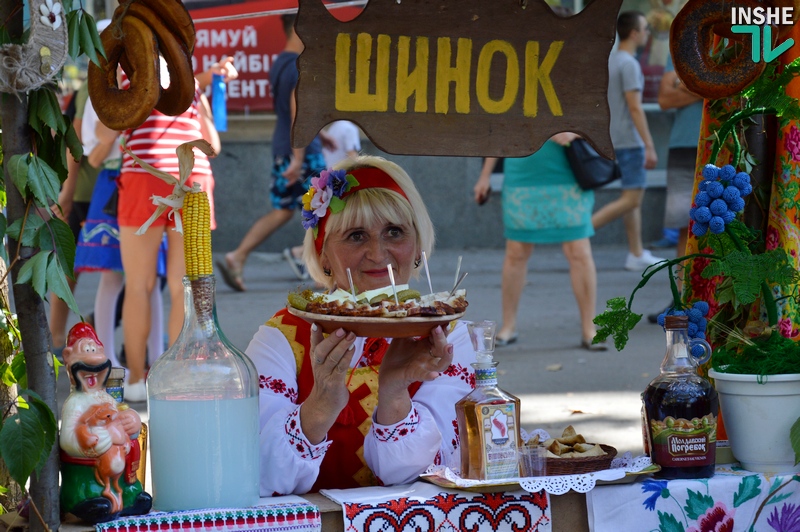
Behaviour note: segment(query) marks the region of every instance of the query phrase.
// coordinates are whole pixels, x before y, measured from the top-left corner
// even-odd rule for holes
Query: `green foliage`
[[[707,495],[689,489],[687,492],[688,497],[684,509],[688,517],[693,520],[697,520],[706,513],[706,511],[713,507],[714,503],[714,499]]]
[[[104,58],[107,57],[96,29],[96,23],[93,17],[87,12],[81,9],[77,9],[66,14],[66,19],[69,35],[68,52],[71,57],[76,58],[85,53],[91,61],[99,66],[98,53]]]
[[[790,439],[793,450],[795,454],[795,466],[800,462],[800,418],[792,425],[790,432]]]
[[[761,284],[764,280],[783,286],[792,286],[797,282],[800,275],[790,262],[790,259],[785,250],[781,248],[754,255],[747,251],[733,251],[718,260],[710,262],[702,272],[702,276],[707,279],[716,276],[725,276],[730,280],[736,303],[740,305],[748,305],[754,302],[759,297],[761,290]]]
[[[595,339],[596,342],[601,342],[606,340],[609,336],[613,336],[615,346],[618,350],[622,350],[625,346],[629,338],[629,331],[632,330],[641,319],[643,315],[633,313],[630,309],[624,297],[616,297],[607,301],[607,309],[601,314],[595,317],[594,322],[598,327]]]
[[[19,395],[20,399],[27,398],[23,400],[18,400],[16,413],[5,420],[0,431],[0,454],[5,462],[11,476],[20,486],[24,486],[33,471],[39,472],[45,463],[52,447],[56,440],[57,426],[55,417],[45,402],[36,394],[29,390],[21,389]]]
[[[759,496],[761,494],[760,483],[760,479],[758,475],[751,475],[743,478],[740,483],[736,493],[734,495],[734,508],[737,508],[747,501]]]

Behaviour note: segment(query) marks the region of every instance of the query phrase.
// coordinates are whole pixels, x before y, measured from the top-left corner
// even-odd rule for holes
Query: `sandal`
[[[589,351],[608,351],[608,346],[605,342],[595,343],[591,340],[581,339],[581,347]]]
[[[518,338],[518,333],[514,333],[507,338],[497,337],[495,343],[496,347],[505,347],[517,342]]]
[[[237,270],[230,265],[226,256],[223,260],[216,261],[216,264],[221,274],[224,281],[229,287],[235,291],[240,292],[246,291],[243,281],[242,271],[241,269]]]

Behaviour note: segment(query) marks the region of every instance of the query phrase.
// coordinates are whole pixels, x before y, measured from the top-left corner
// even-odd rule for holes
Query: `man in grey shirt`
[[[597,229],[622,216],[626,232],[629,252],[625,262],[625,268],[632,271],[641,271],[663,259],[654,256],[643,247],[641,233],[641,207],[646,184],[646,169],[656,168],[657,156],[642,104],[642,94],[644,79],[641,68],[635,56],[637,48],[646,44],[650,34],[650,28],[644,15],[637,11],[627,11],[620,14],[617,21],[617,31],[620,39],[618,50],[612,53],[609,59],[609,75],[608,98],[611,118],[610,123],[611,138],[622,175],[621,183],[622,193],[618,199],[607,204],[592,215],[593,227]]]

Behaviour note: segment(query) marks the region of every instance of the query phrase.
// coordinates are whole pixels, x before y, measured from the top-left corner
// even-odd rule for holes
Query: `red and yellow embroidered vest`
[[[378,375],[381,361],[389,344],[383,339],[370,339],[366,341],[363,355],[370,363],[364,367],[352,368],[347,372],[346,381],[350,396],[347,406],[343,409],[327,436],[332,443],[322,462],[319,475],[312,489],[315,493],[321,489],[340,489],[381,484],[365,463],[363,445],[372,423],[372,415],[378,400]],[[290,343],[298,370],[298,405],[303,403],[313,388],[314,380],[310,358],[310,324],[283,309],[274,315],[266,324],[280,330]],[[422,383],[418,382],[408,387],[412,398]]]

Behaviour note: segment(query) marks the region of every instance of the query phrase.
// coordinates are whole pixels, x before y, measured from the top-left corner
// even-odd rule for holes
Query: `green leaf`
[[[55,443],[57,434],[57,422],[54,414],[47,404],[37,395],[32,392],[27,392],[30,396],[29,403],[31,407],[31,411],[35,411],[39,418],[40,423],[44,432],[44,444],[41,450],[40,456],[35,468],[36,472],[40,473],[48,458],[50,451]]]
[[[37,214],[29,212],[26,218],[19,218],[6,229],[6,234],[11,238],[15,240],[24,246],[35,247],[38,245],[38,233],[45,223],[43,219]],[[24,223],[24,232],[20,236],[20,231]]]
[[[346,181],[347,181],[348,185],[345,190],[348,190],[353,187],[357,186],[360,184],[357,180],[353,175],[348,173],[345,177]]]
[[[94,64],[100,66],[96,51],[95,50],[94,41],[91,34],[91,30],[88,23],[88,16],[82,16],[79,24],[80,38],[80,44],[83,51]],[[96,26],[94,29],[96,34]]]
[[[686,504],[684,508],[689,518],[693,520],[699,519],[708,510],[714,506],[714,500],[712,497],[703,494],[699,492],[695,492],[690,489],[686,491],[688,496]]]
[[[83,147],[81,142],[72,123],[70,123],[64,135],[64,140],[73,158],[76,162],[81,160],[83,153]]]
[[[78,59],[80,52],[80,35],[79,26],[81,11],[79,10],[75,10],[66,14],[69,38],[68,49],[69,55],[74,59]]]
[[[10,365],[9,369],[15,383],[19,385],[22,388],[27,388],[27,378],[26,363],[24,355],[20,350],[14,356]]]
[[[619,350],[624,349],[629,337],[629,333],[641,319],[643,315],[634,313],[629,309],[624,297],[617,297],[606,301],[607,309],[602,313],[595,317],[593,321],[598,327],[595,339],[596,342],[601,342],[613,335],[615,347]]]
[[[80,311],[74,297],[71,289],[67,281],[67,277],[58,260],[54,256],[49,261],[47,267],[47,281],[49,289],[58,297],[68,305],[68,306],[75,314],[80,315]]]
[[[674,515],[659,511],[658,510],[659,524],[659,532],[685,532],[684,526],[676,519]]]
[[[29,154],[17,154],[10,158],[6,167],[16,187],[24,197],[28,183],[29,165]]]
[[[66,127],[66,123],[56,96],[53,90],[47,87],[35,91],[39,93],[38,104],[36,111],[37,116],[50,130],[58,132],[62,134]]]
[[[42,249],[52,250],[56,252],[56,257],[60,264],[62,271],[70,273],[69,278],[74,279],[73,271],[76,247],[76,243],[71,229],[67,223],[57,218],[51,218],[47,224],[49,231],[44,229],[40,231],[39,246]]]
[[[43,125],[38,115],[39,103],[39,97],[40,93],[37,89],[28,93],[28,123],[34,131],[36,131],[41,137],[43,130]]]
[[[795,454],[795,466],[800,462],[800,418],[798,418],[792,426],[790,432],[790,439],[792,448]]]
[[[61,183],[57,174],[44,160],[37,156],[32,156],[29,166],[29,178],[28,183],[31,191],[38,202],[42,205],[48,205],[51,200],[57,200],[60,189]]]
[[[31,258],[25,261],[19,271],[17,280],[17,284],[22,284],[29,283],[37,294],[45,300],[47,296],[47,276],[48,258],[52,252],[40,251]]]
[[[19,408],[15,414],[7,419],[0,431],[0,453],[12,478],[21,486],[25,486],[32,472],[38,465],[46,444],[46,430],[38,409]]]
[[[97,31],[97,25],[95,20],[89,12],[84,12],[84,17],[87,21],[87,23],[92,40],[95,51],[100,54],[103,58],[107,58],[102,41]]]
[[[760,478],[756,475],[751,475],[743,478],[736,493],[734,495],[734,508],[737,508],[749,500],[753,499],[761,494],[760,483]]]
[[[741,305],[747,305],[753,302],[760,296],[761,284],[764,279],[785,286],[790,286],[798,282],[798,271],[790,264],[786,252],[781,248],[755,255],[742,251],[732,251],[720,259],[709,263],[703,271],[702,276],[707,279],[719,275],[725,275],[731,279],[736,299]]]
[[[335,196],[332,196],[329,205],[331,213],[337,213],[342,211],[346,203],[341,199]]]

